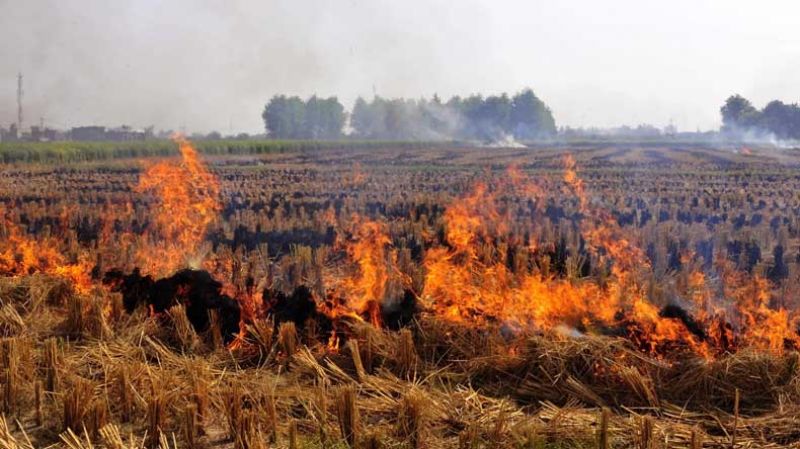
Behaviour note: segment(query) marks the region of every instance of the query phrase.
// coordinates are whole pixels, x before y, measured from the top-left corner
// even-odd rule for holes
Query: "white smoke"
[[[483,145],[484,147],[493,148],[526,148],[527,146],[519,142],[515,139],[513,135],[503,133],[499,138],[487,144]]]

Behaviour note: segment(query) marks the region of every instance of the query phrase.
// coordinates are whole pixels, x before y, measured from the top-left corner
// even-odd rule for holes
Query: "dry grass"
[[[175,341],[183,351],[192,352],[200,346],[200,341],[191,324],[186,314],[186,310],[184,306],[180,304],[170,308],[167,312],[172,325],[173,337]]]
[[[357,396],[355,388],[350,385],[341,387],[335,394],[336,404],[336,412],[342,437],[347,443],[350,448],[355,449],[360,439],[361,433],[359,412],[357,404]]]
[[[267,322],[254,324],[244,350],[230,351],[201,345],[189,351],[197,336],[179,331],[178,315],[161,324],[140,314],[113,321],[112,332],[94,334],[88,320],[71,315],[76,303],[91,317],[91,298],[80,303],[66,297],[54,302],[17,289],[15,299],[38,304],[37,318],[22,312],[23,332],[0,341],[1,398],[6,419],[0,420],[0,448],[37,448],[51,445],[73,448],[259,448],[263,447],[330,448],[484,448],[634,447],[639,448],[730,448],[735,433],[735,447],[783,447],[800,442],[796,427],[800,416],[797,354],[772,355],[745,351],[713,361],[691,359],[657,360],[641,355],[623,341],[606,338],[571,339],[552,335],[533,335],[511,339],[447,327],[423,316],[417,326],[394,333],[356,323],[348,332],[353,338],[338,352],[327,349],[324,339],[311,341],[290,324],[279,325],[274,338]],[[37,278],[38,292],[51,292],[43,278]],[[82,326],[64,327],[66,318]]]

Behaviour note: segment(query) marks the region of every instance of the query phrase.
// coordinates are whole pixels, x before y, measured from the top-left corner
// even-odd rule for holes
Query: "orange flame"
[[[439,318],[471,326],[495,323],[517,329],[549,329],[566,325],[585,332],[610,327],[626,330],[630,338],[649,351],[656,353],[663,347],[685,347],[705,357],[716,350],[725,349],[722,340],[732,341],[722,310],[729,306],[736,310],[734,327],[738,327],[737,337],[749,345],[767,349],[780,349],[790,342],[797,344],[797,317],[786,311],[769,307],[769,288],[764,280],[756,276],[749,287],[735,289],[719,304],[712,304],[703,277],[696,273],[689,277],[693,317],[706,332],[706,336],[693,333],[681,319],[661,316],[661,307],[647,298],[641,280],[649,265],[641,249],[635,245],[607,211],[590,204],[584,182],[578,177],[573,157],[565,158],[564,182],[578,200],[581,231],[590,251],[602,262],[611,264],[611,277],[601,285],[589,279],[562,279],[538,273],[514,273],[506,265],[506,254],[497,242],[510,242],[506,214],[501,211],[498,192],[503,188],[491,189],[482,183],[477,184],[473,192],[450,205],[444,215],[448,247],[429,248],[425,257],[426,276],[423,297],[428,310]],[[512,168],[509,178],[520,184],[520,173]],[[517,189],[541,194],[539,189]]]
[[[194,265],[198,265],[199,245],[203,242],[207,228],[217,217],[222,208],[220,201],[220,187],[217,179],[203,164],[197,152],[188,140],[179,135],[173,138],[178,143],[182,161],[178,165],[171,161],[166,161],[150,166],[141,177],[136,191],[140,193],[148,193],[155,196],[155,203],[153,207],[150,241],[140,246],[136,254],[137,264],[145,274],[150,274],[160,277],[166,276],[183,267]]]
[[[338,276],[331,279],[332,290],[343,302],[335,307],[331,312],[333,316],[344,315],[356,317],[366,316],[371,323],[376,326],[381,326],[380,304],[384,301],[390,276],[392,252],[389,248],[391,242],[382,223],[362,219],[356,215],[352,240],[346,243],[347,256],[357,265],[355,272],[351,275],[342,277]]]
[[[0,223],[3,238],[0,242],[0,274],[15,276],[40,272],[55,275],[70,280],[76,291],[80,293],[88,293],[94,286],[90,275],[92,264],[88,257],[84,254],[79,255],[78,260],[74,262],[69,261],[60,249],[59,239],[55,236],[49,236],[36,239],[27,235],[10,215],[10,211],[0,205]],[[64,209],[60,217],[60,221],[64,227],[68,221],[68,210]]]

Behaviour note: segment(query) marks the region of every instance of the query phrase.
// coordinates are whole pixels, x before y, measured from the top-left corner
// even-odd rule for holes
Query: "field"
[[[770,148],[713,148],[697,144],[588,143],[575,147],[485,148],[407,143],[268,147],[199,145],[181,140],[137,149],[97,146],[0,148],[5,164],[0,178],[0,447],[325,448],[712,448],[797,447],[800,443],[800,222],[800,152]]]
[[[0,143],[0,160],[4,163],[43,163],[58,164],[149,157],[166,157],[174,154],[174,144],[168,140],[150,140],[146,141],[112,142],[86,142],[74,141],[52,142],[22,142]],[[254,155],[274,153],[292,153],[315,152],[320,150],[341,148],[358,149],[384,149],[389,148],[406,149],[440,147],[456,144],[444,142],[432,142],[394,141],[390,142],[374,141],[313,141],[291,140],[229,140],[204,140],[195,144],[199,152],[209,155]]]

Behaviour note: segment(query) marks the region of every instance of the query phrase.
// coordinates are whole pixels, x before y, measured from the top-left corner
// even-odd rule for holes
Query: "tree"
[[[490,140],[495,140],[510,132],[512,105],[510,98],[504,93],[499,96],[490,96],[486,98],[480,109],[481,122],[480,126],[482,127],[484,137]]]
[[[305,113],[305,105],[299,97],[287,97],[283,95],[273,97],[266,106],[262,115],[267,133],[274,138],[286,139],[299,138],[303,137],[302,131]]]
[[[723,131],[731,133],[736,133],[749,130],[756,126],[760,117],[759,111],[746,99],[737,94],[728,98],[720,110],[722,116],[723,126]]]
[[[783,139],[796,139],[800,138],[800,107],[796,104],[785,104],[778,100],[774,100],[766,105],[760,115],[759,126],[775,135],[775,137]]]
[[[474,139],[485,139],[484,130],[482,124],[484,117],[483,105],[484,101],[482,95],[472,95],[464,99],[460,99],[459,104],[460,108],[458,111],[464,118],[459,134],[459,138]]]
[[[529,88],[512,97],[505,93],[487,97],[477,94],[464,98],[455,96],[445,102],[436,94],[430,100],[423,98],[417,100],[400,98],[386,99],[376,96],[370,102],[360,97],[355,100],[350,117],[350,126],[354,137],[370,139],[455,139],[494,141],[511,133],[518,138],[533,139],[556,133],[555,122],[549,109]],[[333,139],[340,138],[348,115],[336,97],[321,98],[314,95],[304,102],[297,97],[281,96],[274,96],[267,105],[262,115],[269,135],[278,138]]]
[[[400,140],[403,139],[415,138],[413,131],[413,121],[411,117],[411,113],[414,107],[413,100],[407,104],[405,99],[393,99],[386,102],[385,115],[385,129],[386,135],[381,137]]]
[[[268,134],[274,138],[291,139],[331,139],[340,138],[346,119],[344,108],[335,96],[323,100],[315,95],[304,102],[298,97],[288,97],[282,95],[274,96],[266,106],[262,115]]]
[[[733,95],[727,99],[725,103],[720,109],[723,125],[721,131],[730,135],[740,135],[744,133],[751,133],[764,135],[768,134],[780,139],[800,139],[800,107],[796,104],[786,104],[778,100],[771,101],[760,111],[753,106],[750,101],[739,95]]]
[[[310,139],[318,139],[324,134],[324,129],[323,118],[322,120],[324,106],[321,100],[319,100],[315,94],[306,101],[305,108],[304,119],[302,129],[302,137]]]
[[[513,124],[513,134],[516,139],[533,139],[541,137],[548,137],[556,134],[556,125],[551,111],[534,93],[531,89],[526,89],[513,97],[512,102],[511,121]]]
[[[785,138],[789,137],[791,124],[791,110],[789,106],[778,100],[775,100],[767,104],[762,111],[759,122],[760,126],[772,133],[779,138]]]
[[[460,114],[443,103],[436,94],[431,101],[422,99],[417,104],[420,111],[420,119],[422,122],[422,130],[425,132],[420,136],[426,139],[432,139],[453,138],[460,125],[461,119]]]
[[[372,113],[370,105],[361,97],[358,97],[355,102],[352,111],[350,125],[353,130],[355,135],[359,137],[369,137],[372,120]]]
[[[356,100],[351,117],[351,125],[353,128],[356,136],[363,138],[377,139],[382,138],[388,138],[387,123],[387,101],[376,95],[369,104],[361,98]]]
[[[330,139],[339,139],[342,135],[342,131],[345,125],[347,117],[343,106],[336,97],[329,97],[321,102],[322,106],[322,110],[320,115],[321,127],[322,132],[320,137]]]

